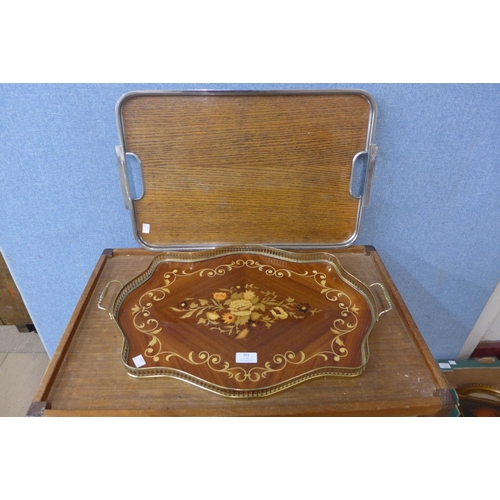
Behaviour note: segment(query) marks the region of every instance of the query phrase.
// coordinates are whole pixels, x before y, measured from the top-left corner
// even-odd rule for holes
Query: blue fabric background
[[[379,150],[371,202],[366,211],[361,233],[356,243],[375,245],[435,357],[452,358],[457,354],[500,278],[500,140],[500,85],[464,84],[356,84],[275,84],[257,85],[171,84],[167,85],[101,84],[0,85],[0,156],[2,165],[0,205],[0,247],[49,355],[53,353],[103,248],[138,246],[132,235],[129,213],[124,209],[114,149],[118,142],[114,111],[116,102],[122,94],[132,90],[206,88],[223,89],[360,88],[372,93],[378,104],[379,110],[375,140]]]

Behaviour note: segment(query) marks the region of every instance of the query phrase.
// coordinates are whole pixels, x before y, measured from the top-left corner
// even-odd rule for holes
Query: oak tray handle
[[[387,301],[388,307],[380,312],[379,312],[377,320],[384,314],[392,310],[393,309],[393,305],[390,297],[385,287],[385,286],[378,282],[374,283],[372,283],[369,287],[370,289],[375,286],[379,286],[381,289],[383,293],[386,303]],[[372,294],[376,297],[378,303],[379,302],[380,304],[380,299],[377,293]]]
[[[102,310],[108,312],[110,319],[113,319],[113,315],[112,311],[102,305],[102,303],[107,294],[110,287],[113,283],[119,283],[123,288],[123,284],[121,281],[117,280],[110,280],[106,285],[101,293],[99,298],[98,300],[97,307]]]

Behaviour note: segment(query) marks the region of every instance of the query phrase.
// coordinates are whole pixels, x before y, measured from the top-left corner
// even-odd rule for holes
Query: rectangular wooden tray
[[[234,92],[201,90],[189,92],[132,92],[123,96],[117,104],[117,120],[120,142],[116,149],[125,205],[130,211],[134,235],[141,246],[153,251],[202,248],[238,244],[254,244],[293,248],[329,247],[336,248],[351,246],[358,235],[364,209],[368,205],[377,149],[373,141],[377,107],[373,97],[364,91],[354,90]]]
[[[106,284],[114,278],[125,283],[146,269],[154,257],[151,252],[141,249],[121,249],[105,250],[100,258],[55,352],[33,400],[27,416],[431,416],[448,415],[454,407],[454,402],[448,385],[426,345],[374,247],[357,246],[333,252],[346,270],[366,283],[381,282],[387,289],[395,306],[374,327],[369,339],[370,361],[361,377],[351,378],[323,377],[307,381],[294,387],[262,399],[229,399],[206,391],[179,380],[168,378],[154,378],[136,379],[128,375],[121,361],[122,336],[117,326],[104,311],[97,309],[98,299]]]

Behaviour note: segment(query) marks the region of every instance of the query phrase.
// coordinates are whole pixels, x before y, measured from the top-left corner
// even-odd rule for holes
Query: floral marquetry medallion
[[[307,303],[298,303],[291,297],[281,300],[274,291],[262,291],[254,285],[248,284],[243,286],[237,285],[227,289],[221,289],[212,293],[212,297],[195,300],[187,298],[175,307],[170,307],[173,311],[181,313],[180,319],[197,318],[197,324],[205,325],[212,331],[219,331],[233,337],[237,340],[244,339],[252,332],[264,327],[268,329],[277,321],[302,319],[319,311],[310,307]]]
[[[124,335],[123,363],[131,376],[168,376],[178,378],[225,396],[238,397],[266,396],[311,378],[325,375],[354,376],[361,374],[368,360],[368,336],[379,316],[378,302],[371,288],[344,271],[335,256],[325,253],[292,253],[265,247],[227,247],[201,252],[168,252],[155,258],[148,269],[121,289],[110,313]]]

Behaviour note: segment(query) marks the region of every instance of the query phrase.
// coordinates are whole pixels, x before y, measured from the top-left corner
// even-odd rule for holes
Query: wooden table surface
[[[106,250],[100,258],[35,395],[28,415],[59,416],[424,416],[449,414],[454,404],[448,385],[432,356],[377,253],[372,247],[353,247],[349,249],[332,252],[338,257],[345,269],[366,283],[383,282],[395,304],[393,310],[381,316],[369,337],[370,360],[362,375],[354,378],[336,377],[323,377],[310,380],[271,396],[251,399],[231,399],[204,390],[177,379],[163,377],[139,379],[129,377],[121,361],[122,337],[120,330],[107,313],[97,308],[98,299],[106,284],[114,278],[126,283],[146,269],[154,256],[151,252],[140,249]],[[109,302],[113,299],[110,289]]]

